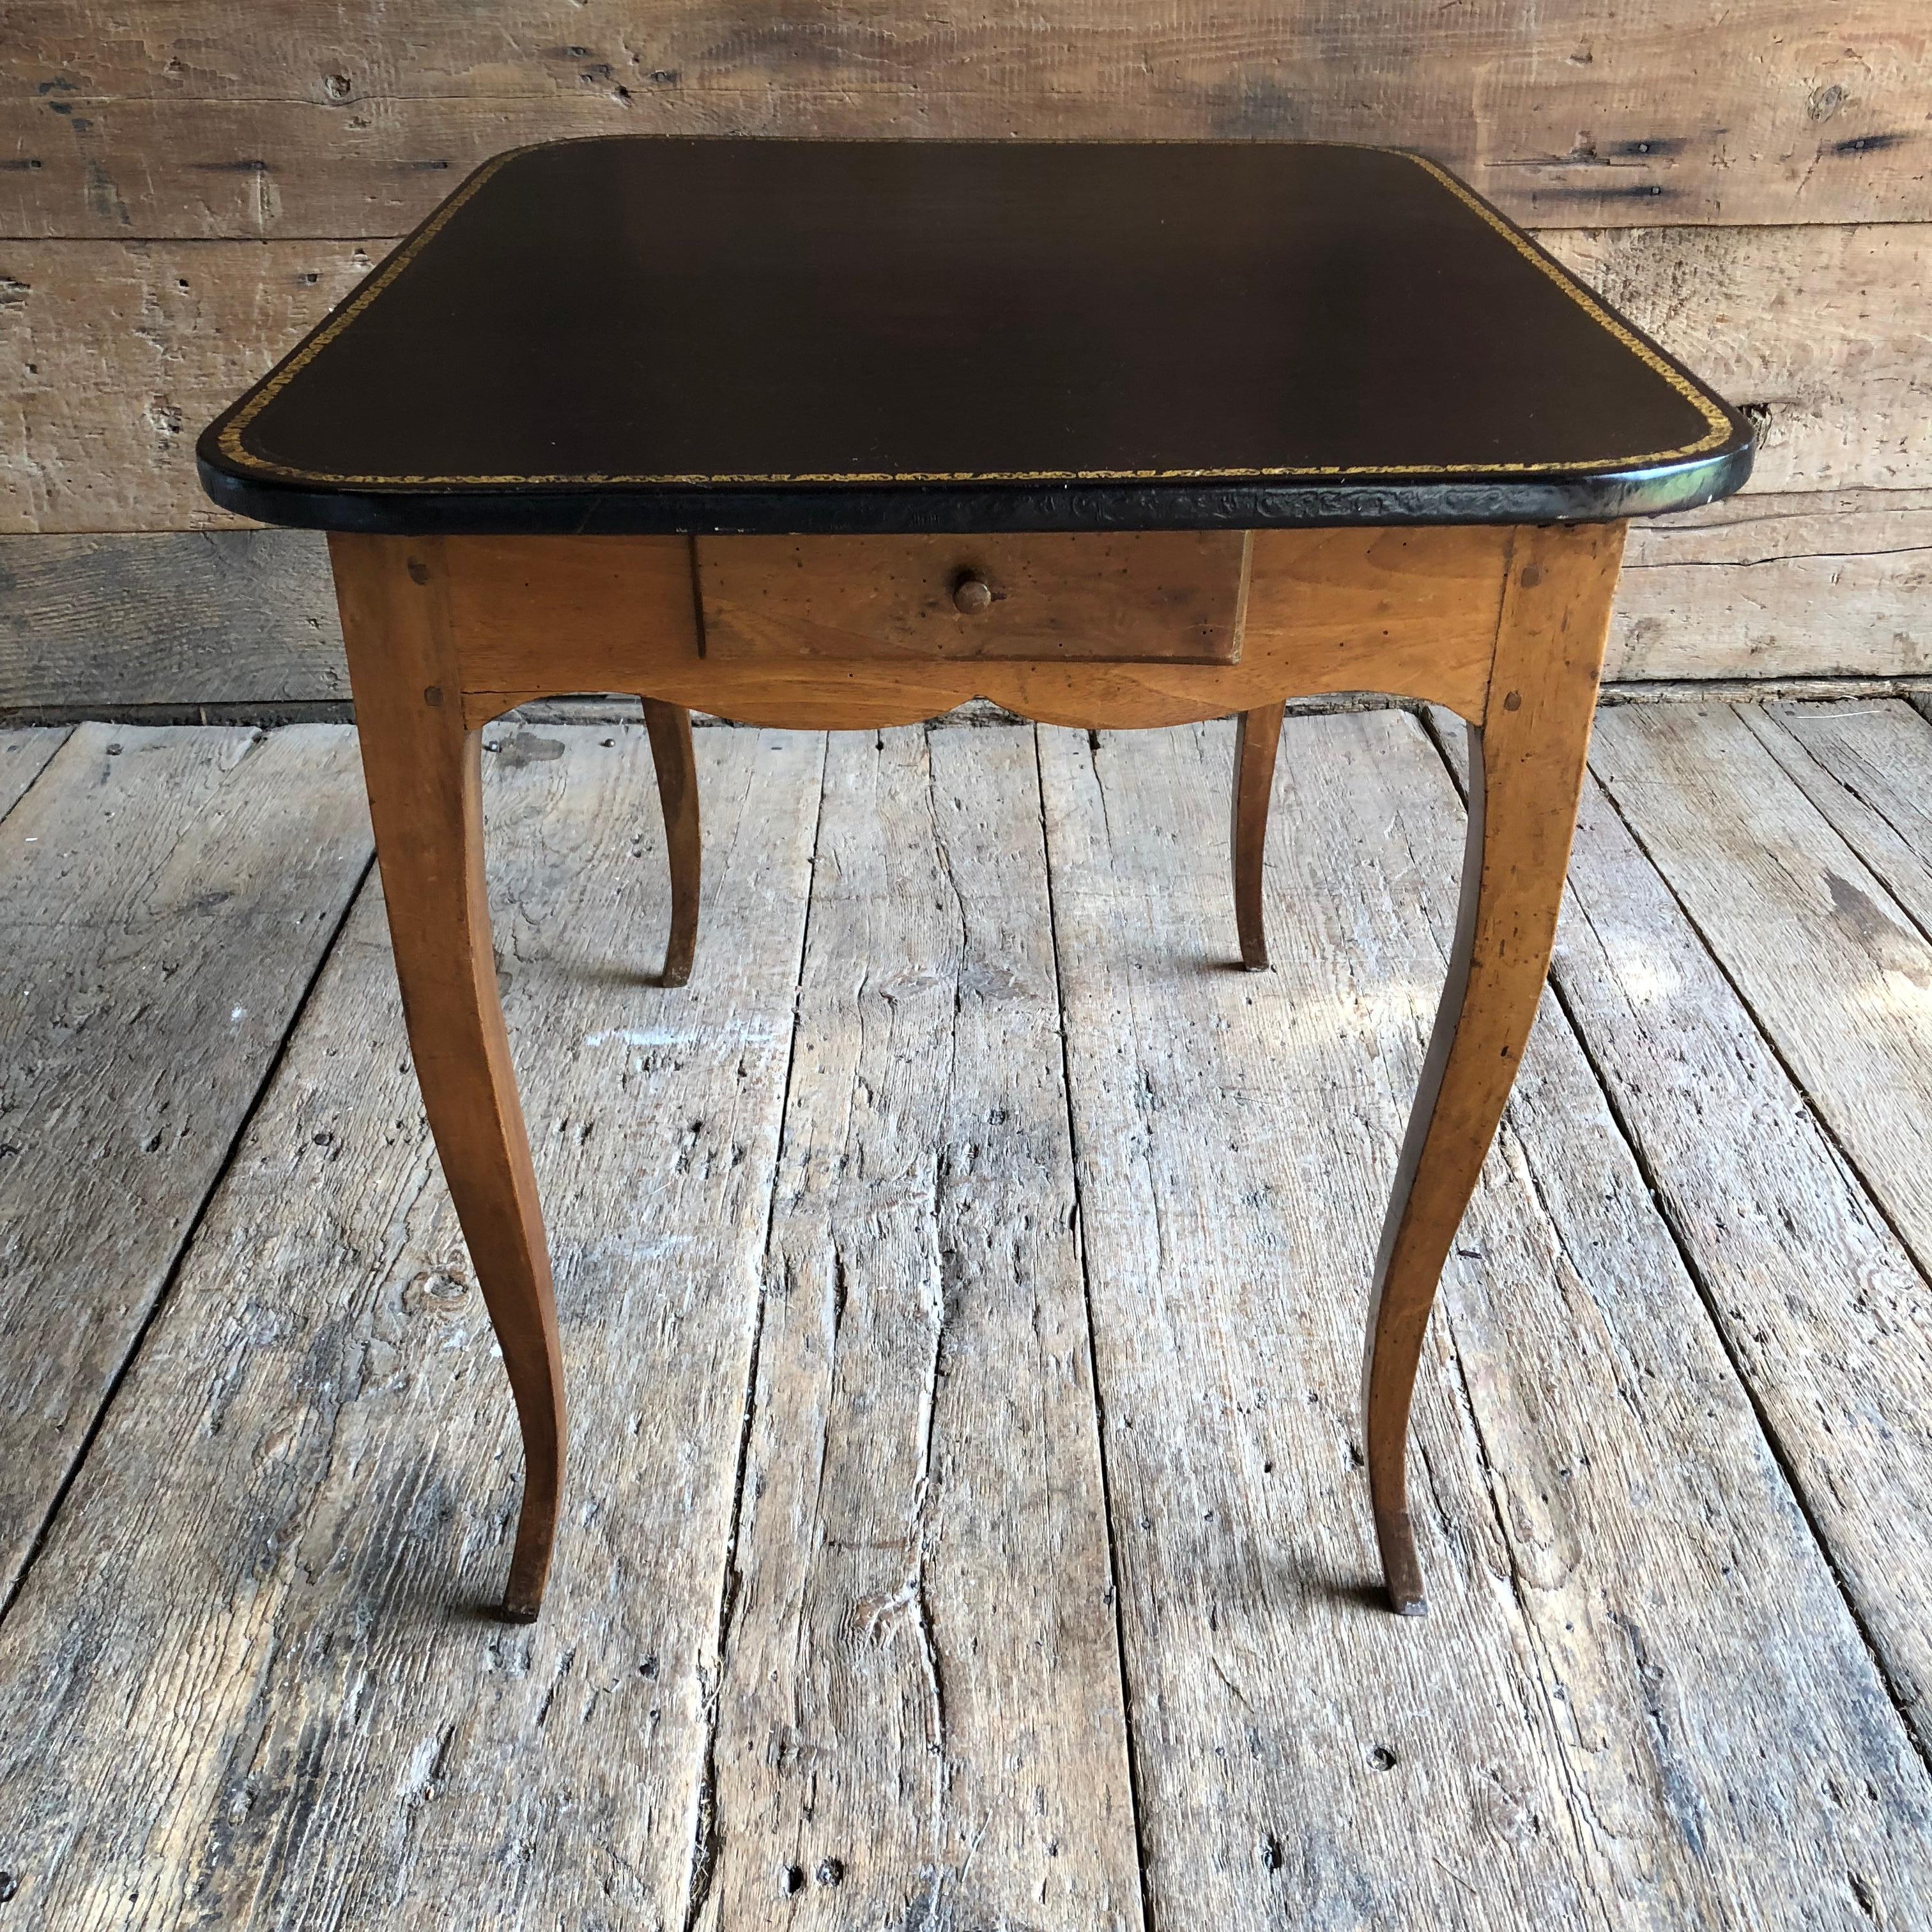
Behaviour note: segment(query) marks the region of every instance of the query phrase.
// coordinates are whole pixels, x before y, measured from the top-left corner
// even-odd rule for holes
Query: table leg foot
[[[1241,712],[1238,724],[1231,826],[1233,884],[1241,964],[1248,970],[1264,970],[1269,964],[1262,900],[1263,866],[1273,782],[1286,705],[1278,703]]]
[[[689,710],[682,706],[646,697],[642,700],[664,817],[671,889],[671,920],[661,983],[668,987],[682,986],[689,980],[694,958],[700,896],[701,852],[699,800]]]
[[[541,1609],[550,1566],[560,1497],[554,1484],[533,1484],[526,1478],[508,1576],[500,1613],[506,1622],[529,1624],[536,1621]]]
[[[1422,1616],[1428,1611],[1420,1564],[1409,1514],[1405,1508],[1376,1512],[1374,1522],[1390,1608],[1399,1616]]]

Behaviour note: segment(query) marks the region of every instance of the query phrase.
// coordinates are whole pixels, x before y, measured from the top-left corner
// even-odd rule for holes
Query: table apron
[[[1039,722],[1098,729],[1169,725],[1223,716],[1288,698],[1365,692],[1432,703],[1481,722],[1517,529],[1507,526],[1276,530],[1253,532],[1239,662],[832,656],[706,651],[694,543],[688,537],[407,537],[335,534],[330,539],[338,574],[393,571],[434,586],[460,673],[464,720],[472,728],[523,704],[562,695],[631,692],[752,724],[802,728],[877,728],[925,720],[978,698]],[[1574,540],[1592,545],[1622,533],[1582,525]],[[758,539],[706,538],[706,551]]]

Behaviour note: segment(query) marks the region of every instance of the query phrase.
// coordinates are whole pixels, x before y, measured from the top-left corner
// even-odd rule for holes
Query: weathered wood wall
[[[962,10],[899,0],[435,0],[404,12],[367,0],[320,10],[289,0],[182,0],[158,10],[84,0],[14,0],[0,21],[0,706],[326,699],[341,694],[340,656],[316,543],[240,527],[200,496],[191,464],[195,432],[482,158],[515,142],[576,134],[662,130],[844,136],[1162,135],[1399,140],[1453,165],[1756,416],[1765,443],[1750,499],[1637,536],[1612,673],[1627,678],[1932,672],[1932,372],[1924,272],[1932,257],[1932,18],[1918,0],[1850,0],[1824,18],[1807,0],[1478,0],[1443,9],[1410,0],[1004,0]]]

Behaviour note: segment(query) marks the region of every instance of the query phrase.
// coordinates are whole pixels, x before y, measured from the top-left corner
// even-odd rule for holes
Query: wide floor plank
[[[1462,814],[1441,764],[1406,716],[1293,720],[1283,746],[1270,868],[1276,974],[1237,978],[1218,843],[1228,750],[1215,731],[1100,740],[1042,734],[1079,1158],[1151,1896],[1156,1925],[1408,1922],[1422,1897],[1440,1924],[1702,1924],[1808,1926],[1906,1921],[1932,1883],[1928,1780],[1573,1036],[1546,1006],[1505,1129],[1453,1262],[1422,1401],[1418,1497],[1435,1615],[1405,1624],[1375,1604],[1354,1409],[1355,1354],[1377,1225],[1452,923]]]
[[[1902,700],[1739,706],[1737,712],[1817,808],[1882,881],[1923,933],[1932,934],[1932,723]]]
[[[370,836],[353,730],[341,726],[169,730],[89,724],[66,737],[0,829],[0,897],[6,931],[0,997],[0,1601],[7,1595],[182,1249],[370,856]]]
[[[1621,813],[1923,1270],[1932,1269],[1932,945],[1900,908],[1882,882],[1736,710],[1727,705],[1638,705],[1607,709],[1599,718],[1592,764]]]
[[[772,1238],[716,1750],[716,1870],[703,1924],[722,1928],[1076,1926],[1092,1932],[1138,1931],[1142,1904],[1081,1267],[1036,756],[1031,730],[1007,728],[835,735],[830,752]]]
[[[70,734],[66,727],[0,727],[0,817],[6,816]]]
[[[500,1368],[421,1117],[374,886],[358,907],[183,1270],[0,1635],[0,1808],[22,1928],[370,1927],[682,1925],[686,1916],[736,1451],[791,1023],[824,741],[718,730],[698,741],[710,820],[712,934],[690,989],[654,986],[668,899],[645,733],[611,728],[518,734],[486,778],[501,974],[556,1254],[577,1460],[544,1621],[513,1629],[477,1612],[500,1590],[516,1498],[517,1448]]]
[[[1922,1748],[1932,1752],[1932,1633],[1925,1616],[1927,1557],[1914,1526],[1932,1519],[1932,1336],[1922,1320],[1928,1286],[1624,823],[1594,777],[1586,784],[1552,974],[1710,1310]],[[1460,775],[1460,722],[1444,744]]]

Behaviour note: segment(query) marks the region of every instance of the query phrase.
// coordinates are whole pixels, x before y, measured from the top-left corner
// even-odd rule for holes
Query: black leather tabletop
[[[218,503],[273,523],[398,532],[974,530],[1588,520],[1691,506],[1736,489],[1749,472],[1750,434],[1738,417],[1442,168],[1396,150],[1305,143],[823,142],[636,137],[568,142],[512,152],[481,168],[307,340],[208,430],[200,445],[203,483]]]

